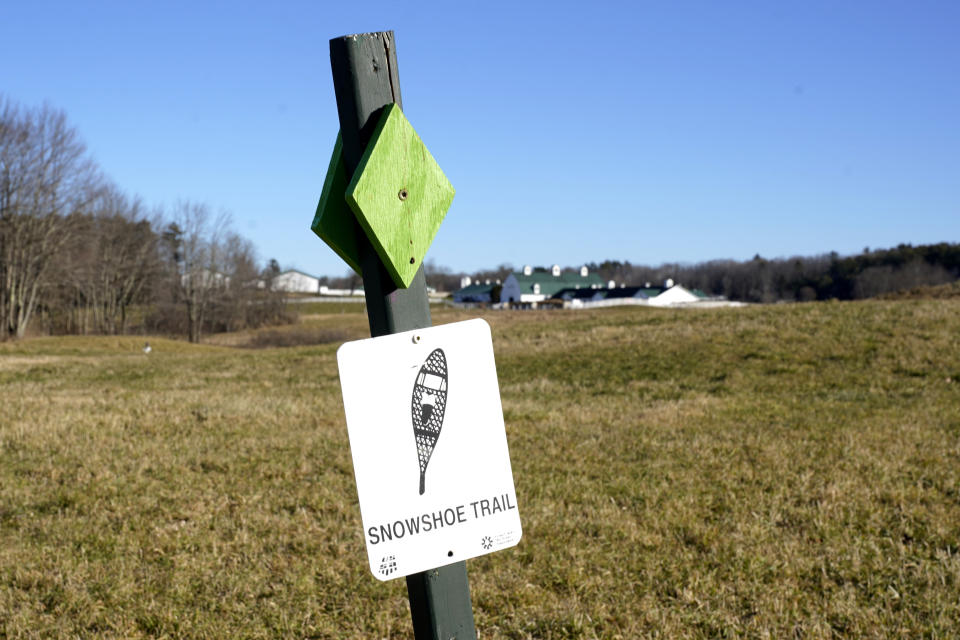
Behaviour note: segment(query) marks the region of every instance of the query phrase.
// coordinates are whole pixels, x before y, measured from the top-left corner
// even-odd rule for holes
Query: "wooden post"
[[[370,139],[383,107],[392,102],[402,107],[393,31],[344,36],[330,40],[331,64],[343,144],[343,158],[347,176],[352,176]],[[406,577],[415,637],[419,640],[470,640],[476,638],[465,561]],[[373,337],[432,326],[422,265],[407,290],[397,288],[359,225],[355,224],[370,330]]]

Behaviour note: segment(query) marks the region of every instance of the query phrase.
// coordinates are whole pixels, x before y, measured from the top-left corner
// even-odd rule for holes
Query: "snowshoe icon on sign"
[[[420,471],[419,492],[422,496],[425,491],[425,473],[442,428],[447,399],[448,373],[445,352],[439,348],[432,351],[420,368],[413,389],[411,403],[411,415]]]

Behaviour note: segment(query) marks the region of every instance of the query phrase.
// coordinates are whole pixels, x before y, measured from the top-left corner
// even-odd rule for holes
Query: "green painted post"
[[[343,36],[330,41],[331,64],[341,130],[343,159],[348,179],[355,171],[385,106],[392,103],[402,106],[393,31]],[[476,638],[465,561],[406,577],[415,637],[419,640],[471,640]],[[407,290],[397,288],[362,229],[355,223],[355,229],[371,334],[377,336],[432,326],[422,264]]]

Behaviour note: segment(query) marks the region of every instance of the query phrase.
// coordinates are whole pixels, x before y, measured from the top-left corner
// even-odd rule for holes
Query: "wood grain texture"
[[[453,200],[454,189],[399,107],[393,104],[385,107],[365,152],[346,190],[346,200],[397,286],[406,288],[414,278]]]
[[[342,136],[338,133],[333,152],[329,163],[325,180],[311,229],[357,273],[361,274],[359,251],[356,240],[354,214],[344,198],[348,182],[342,154]]]
[[[333,77],[337,98],[338,112],[344,144],[344,159],[348,174],[352,176],[354,170],[358,165],[379,119],[380,111],[386,104],[402,105],[393,31],[351,35],[331,39],[330,46]]]

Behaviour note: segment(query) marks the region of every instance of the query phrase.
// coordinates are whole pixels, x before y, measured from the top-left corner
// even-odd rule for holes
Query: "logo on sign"
[[[414,384],[411,401],[411,414],[420,471],[419,492],[422,496],[425,491],[425,477],[427,466],[434,450],[442,428],[446,405],[448,377],[446,356],[442,349],[437,348],[433,350],[421,366]]]
[[[388,576],[397,570],[397,563],[394,555],[390,555],[382,558],[379,569],[380,575]]]
[[[487,550],[491,549],[493,545],[493,539],[489,536],[483,536],[481,543],[483,549]]]

